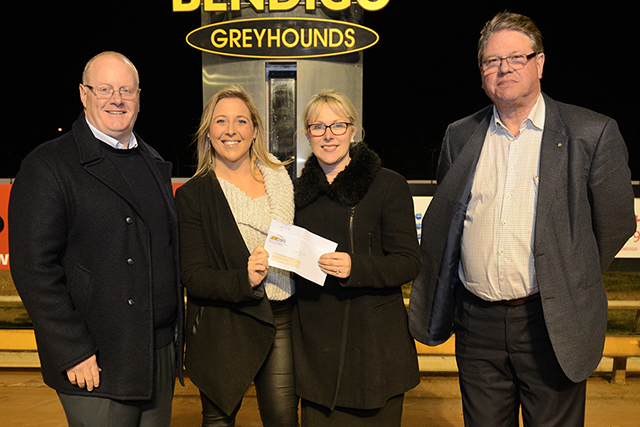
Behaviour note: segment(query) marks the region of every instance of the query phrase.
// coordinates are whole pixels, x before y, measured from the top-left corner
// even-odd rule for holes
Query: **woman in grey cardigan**
[[[268,254],[263,246],[272,219],[292,224],[294,213],[292,184],[284,165],[267,152],[262,123],[253,101],[240,85],[232,85],[221,90],[206,104],[197,136],[198,146],[198,166],[195,176],[176,191],[176,200],[179,222],[181,258],[181,279],[188,292],[185,366],[191,380],[200,389],[203,408],[203,426],[233,426],[245,391],[254,380],[263,426],[298,426],[297,409],[298,398],[295,394],[291,345],[291,315],[294,286],[291,274],[268,266]]]

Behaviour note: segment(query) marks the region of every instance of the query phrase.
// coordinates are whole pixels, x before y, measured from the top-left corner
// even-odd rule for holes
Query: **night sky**
[[[549,2],[521,1],[422,1],[390,0],[390,4],[379,12],[365,12],[363,24],[381,35],[378,44],[364,51],[364,91],[363,124],[368,145],[380,154],[384,165],[401,173],[408,179],[433,179],[440,145],[447,125],[486,106],[489,102],[480,85],[480,77],[476,63],[476,47],[480,29],[496,12],[507,10],[531,16],[543,32],[546,58],[542,88],[550,96],[559,101],[580,105],[616,119],[629,149],[633,180],[640,180],[639,120],[638,46],[637,6],[630,7],[634,2],[557,2],[550,8]],[[36,146],[67,131],[81,112],[78,88],[84,64],[95,54],[105,50],[116,50],[128,56],[138,68],[141,79],[141,110],[135,129],[140,136],[174,164],[174,177],[187,177],[193,173],[193,148],[190,144],[201,114],[201,52],[185,43],[186,34],[200,26],[200,12],[173,13],[171,0],[141,2],[113,0],[84,2],[12,2],[3,12],[4,79],[3,95],[6,114],[0,156],[0,178],[14,178],[22,158]]]

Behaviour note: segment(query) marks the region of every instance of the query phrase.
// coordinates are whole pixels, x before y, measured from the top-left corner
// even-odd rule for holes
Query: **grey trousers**
[[[69,427],[169,427],[171,423],[172,402],[175,385],[175,357],[174,344],[172,343],[156,351],[156,365],[154,379],[154,393],[151,401],[123,401],[87,395],[73,395],[57,393],[64,409]]]

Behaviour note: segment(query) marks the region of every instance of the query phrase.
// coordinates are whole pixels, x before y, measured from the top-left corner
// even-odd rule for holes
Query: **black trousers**
[[[292,297],[285,301],[270,301],[277,327],[276,334],[273,345],[266,360],[254,379],[260,415],[263,426],[268,427],[298,427],[298,398],[295,392],[295,384],[293,368],[293,356],[291,338]],[[227,415],[205,395],[201,391],[201,397],[203,409],[203,420],[202,427],[235,427],[235,419],[242,402],[238,404],[231,415]]]
[[[459,298],[455,320],[456,340],[456,359],[458,365],[465,426],[470,427],[513,427],[519,425],[518,416],[521,408],[524,425],[528,427],[540,426],[573,427],[584,426],[586,391],[586,380],[575,384],[566,377],[555,356],[544,321],[541,299],[537,298],[518,306],[511,306],[501,302],[487,302],[475,296],[460,285]]]
[[[156,365],[154,377],[154,393],[151,401],[121,401],[87,395],[72,395],[57,393],[65,412],[69,427],[169,427],[171,423],[172,403],[175,385],[176,366],[175,355],[175,346],[173,342],[168,345],[156,351]]]

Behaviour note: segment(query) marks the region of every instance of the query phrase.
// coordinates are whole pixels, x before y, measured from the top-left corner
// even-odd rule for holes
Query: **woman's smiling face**
[[[322,166],[327,166],[341,170],[350,162],[349,150],[356,131],[355,126],[350,125],[350,118],[342,116],[333,111],[327,102],[321,106],[317,118],[306,125],[322,124],[326,126],[325,133],[321,136],[313,136],[306,128],[306,134],[311,146],[313,152]],[[330,127],[335,123],[347,123],[347,131],[341,135],[335,135]]]
[[[252,121],[250,112],[243,100],[236,98],[224,98],[219,101],[214,109],[212,120],[209,129],[209,138],[215,153],[216,161],[221,161],[229,165],[239,161],[249,159],[252,142],[258,132]]]

